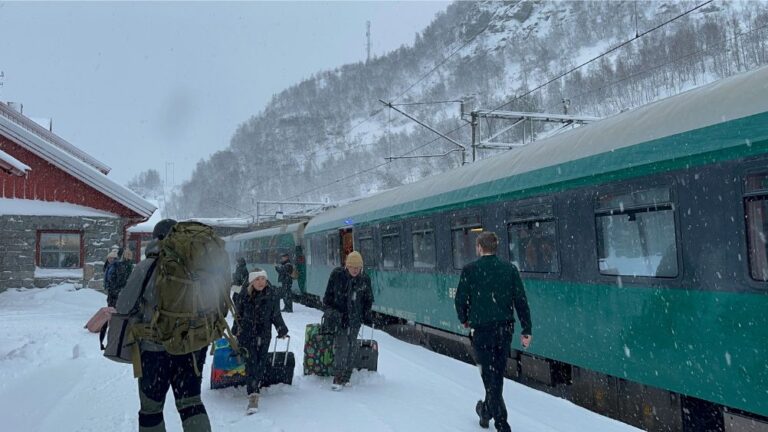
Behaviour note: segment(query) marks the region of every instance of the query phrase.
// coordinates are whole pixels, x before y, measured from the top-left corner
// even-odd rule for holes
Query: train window
[[[373,234],[372,230],[368,230],[359,232],[358,243],[358,247],[359,251],[363,257],[364,262],[366,266],[370,268],[376,266],[376,255],[374,245],[374,241]]]
[[[548,206],[539,206],[513,210],[511,217],[512,222],[508,224],[508,228],[510,260],[514,263],[521,272],[540,273],[559,273],[559,263],[556,245],[556,223],[553,218],[552,207]]]
[[[453,220],[451,227],[453,264],[455,269],[461,269],[467,264],[476,259],[476,240],[478,236],[483,230],[480,218],[479,216],[465,216]]]
[[[382,249],[382,266],[385,268],[401,268],[400,234],[398,226],[386,226],[381,229]]]
[[[766,239],[768,232],[768,174],[747,175],[746,182],[745,208],[747,231],[750,273],[752,278],[759,281],[768,281],[768,243]]]
[[[598,260],[600,274],[612,275],[672,278],[677,276],[678,272],[676,234],[673,205],[669,188],[656,188],[648,190],[604,195],[598,198],[596,217]]]
[[[411,231],[412,235],[413,267],[416,268],[428,269],[435,268],[436,264],[436,252],[434,228],[432,221],[421,221],[414,223]]]
[[[338,238],[336,234],[331,234],[327,236],[327,253],[326,257],[328,265],[333,266],[337,266],[341,264],[339,260],[339,245]]]

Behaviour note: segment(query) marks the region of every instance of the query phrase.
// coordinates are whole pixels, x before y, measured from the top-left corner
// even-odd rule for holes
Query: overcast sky
[[[379,56],[413,40],[415,34],[428,25],[438,11],[444,10],[448,3],[435,1],[379,2],[278,2],[225,3],[201,2],[72,2],[0,2],[0,69],[3,73],[0,100],[22,102],[27,116],[53,118],[53,131],[113,168],[110,177],[123,184],[147,168],[156,168],[164,176],[167,162],[173,161],[176,185],[187,179],[198,160],[226,147],[237,125],[262,110],[272,95],[318,71],[365,59],[365,21],[371,20],[372,51]]]

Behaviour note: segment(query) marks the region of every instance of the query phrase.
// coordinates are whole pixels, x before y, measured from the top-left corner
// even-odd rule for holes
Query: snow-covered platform
[[[367,431],[480,431],[473,406],[483,393],[479,373],[475,367],[398,340],[382,332],[375,332],[380,347],[379,372],[354,372],[352,385],[341,392],[331,392],[329,378],[304,377],[301,370],[305,325],[321,319],[318,311],[295,304],[295,313],[284,315],[292,336],[291,349],[296,355],[297,364],[293,386],[281,385],[265,389],[258,414],[245,417],[246,397],[244,389],[209,390],[210,356],[204,370],[203,399],[209,413],[214,431]],[[75,290],[71,284],[45,289],[11,290],[0,294],[0,416],[7,431],[136,431],[138,405],[137,388],[130,365],[118,364],[103,358],[99,349],[98,336],[83,329],[83,325],[95,311],[106,303],[104,294],[89,289]],[[504,393],[513,429],[518,432],[624,432],[638,429],[593,413],[566,401],[506,380]],[[182,430],[170,391],[164,412],[168,431]]]

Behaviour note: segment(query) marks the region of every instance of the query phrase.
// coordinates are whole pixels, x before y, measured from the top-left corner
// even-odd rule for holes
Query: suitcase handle
[[[285,352],[285,356],[283,366],[287,365],[290,342],[291,337],[288,335],[284,336],[287,340],[287,342]],[[273,366],[275,365],[277,350],[277,342],[279,338],[275,338],[273,358],[272,359],[271,365]]]
[[[364,337],[364,326],[361,326],[359,333],[360,339],[362,340],[366,340]],[[372,323],[371,327],[371,337],[367,340],[373,341],[373,337],[375,328],[375,324]]]

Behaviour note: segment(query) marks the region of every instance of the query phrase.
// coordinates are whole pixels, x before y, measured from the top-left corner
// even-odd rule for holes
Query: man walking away
[[[465,266],[462,270],[455,300],[455,305],[459,321],[467,328],[471,329],[471,338],[476,360],[480,366],[481,376],[485,389],[485,400],[477,402],[476,409],[481,427],[488,428],[490,419],[494,419],[495,429],[500,432],[507,432],[511,430],[507,420],[507,412],[503,396],[504,373],[511,348],[511,343],[514,330],[514,311],[516,311],[522,327],[521,342],[522,348],[527,348],[531,341],[531,319],[523,284],[515,265],[500,260],[495,254],[498,246],[498,238],[494,232],[483,232],[477,237],[476,252],[479,259]]]
[[[170,355],[162,345],[143,339],[140,343],[140,361],[142,374],[138,379],[140,404],[139,419],[139,432],[166,432],[163,410],[167,392],[172,389],[184,432],[211,432],[209,419],[201,398],[202,372],[206,356],[207,346],[195,353],[180,355]],[[157,302],[155,286],[156,273],[155,268],[160,249],[159,242],[167,236],[177,221],[170,219],[166,219],[157,223],[153,231],[153,239],[146,248],[146,259],[141,261],[135,268],[117,302],[117,312],[126,314],[134,307],[139,293],[143,292],[141,302],[141,321],[145,323],[151,322]]]
[[[276,265],[275,268],[278,274],[278,283],[280,284],[281,288],[280,296],[283,298],[284,304],[283,312],[293,312],[292,307],[293,304],[292,299],[292,294],[291,290],[293,282],[293,278],[292,275],[294,271],[294,267],[290,260],[289,254],[285,253],[281,255],[281,260],[280,264]]]
[[[363,260],[361,254],[355,251],[347,256],[345,266],[336,268],[331,273],[323,300],[324,305],[329,309],[336,311],[342,319],[334,340],[334,378],[332,388],[335,392],[341,390],[344,385],[349,383],[357,354],[358,346],[357,337],[361,326],[364,320],[370,318],[372,304],[374,300],[371,281],[368,275],[363,272]]]

